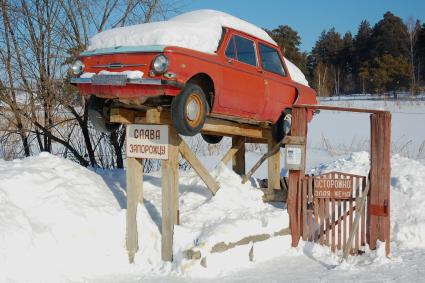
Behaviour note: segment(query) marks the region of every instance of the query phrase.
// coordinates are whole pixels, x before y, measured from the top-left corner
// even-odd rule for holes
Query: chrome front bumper
[[[99,83],[93,82],[96,80],[92,79],[95,77],[87,78],[77,78],[73,77],[75,78],[71,78],[71,83],[74,84],[85,84],[102,85],[106,85],[123,86],[127,84],[151,85],[162,85],[162,80],[160,79],[143,78],[141,79],[131,79],[127,78],[124,82],[125,83],[112,83],[114,82],[109,83],[106,81]]]

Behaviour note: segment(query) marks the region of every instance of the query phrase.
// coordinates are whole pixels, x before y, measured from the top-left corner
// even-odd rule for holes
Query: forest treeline
[[[284,56],[296,63],[305,73],[311,85],[320,96],[327,96],[343,94],[364,93],[380,94],[390,92],[407,91],[414,95],[424,90],[425,78],[425,25],[411,17],[405,21],[390,12],[386,12],[381,20],[372,26],[366,19],[360,23],[356,35],[348,32],[342,35],[333,28],[322,31],[310,53],[300,51],[301,38],[296,31],[287,25],[283,25],[271,30],[266,30],[281,48]]]

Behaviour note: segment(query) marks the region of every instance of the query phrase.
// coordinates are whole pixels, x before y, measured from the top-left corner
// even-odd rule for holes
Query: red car
[[[121,104],[138,109],[161,106],[171,110],[172,122],[178,133],[189,136],[193,136],[201,131],[206,116],[215,117],[244,123],[273,125],[273,137],[279,141],[290,129],[292,104],[317,104],[316,93],[301,78],[301,83],[295,81],[293,76],[300,77],[300,71],[284,58],[279,48],[272,40],[265,37],[261,38],[223,25],[217,48],[212,52],[205,52],[200,48],[191,48],[172,45],[141,45],[100,48],[82,53],[78,61],[73,64],[72,71],[77,77],[72,77],[71,82],[77,85],[81,94],[89,96],[89,108],[91,121],[103,131],[111,131],[117,126],[108,122],[108,111],[112,104]],[[203,135],[205,140],[212,143],[220,141],[221,137]],[[260,30],[254,30],[258,35]],[[308,119],[312,118],[311,112]]]

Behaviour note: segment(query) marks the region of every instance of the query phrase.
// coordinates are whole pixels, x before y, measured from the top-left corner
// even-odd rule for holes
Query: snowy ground
[[[161,205],[160,172],[149,174],[144,183],[144,206],[139,206],[139,236],[140,248],[134,265],[128,265],[125,247],[125,172],[121,170],[89,170],[69,161],[45,153],[24,160],[0,161],[0,282],[30,281],[41,282],[82,281],[95,282],[134,282],[138,281],[161,282],[215,282],[219,279],[224,282],[334,281],[421,281],[425,276],[425,210],[422,205],[425,200],[425,162],[421,145],[425,139],[422,125],[425,121],[425,102],[342,101],[329,103],[357,107],[385,108],[393,111],[393,146],[391,184],[392,258],[385,258],[383,247],[339,265],[339,256],[331,254],[327,248],[302,242],[298,248],[290,248],[290,236],[282,236],[234,249],[223,254],[210,254],[207,258],[207,268],[200,266],[199,262],[182,259],[182,251],[197,245],[207,253],[211,245],[223,240],[233,241],[250,234],[272,233],[288,226],[287,213],[283,206],[261,203],[261,193],[254,182],[241,186],[240,177],[226,168],[214,168],[228,143],[224,141],[222,147],[201,158],[223,187],[213,199],[202,181],[192,172],[181,172],[180,189],[181,225],[175,228],[174,264],[164,263],[160,260],[160,239]],[[316,173],[334,170],[365,175],[369,169],[368,142],[369,128],[367,115],[323,112],[309,126],[309,149],[308,168]],[[260,148],[247,154],[247,168],[259,158]],[[266,168],[262,166],[255,177],[266,178]],[[251,248],[253,261],[248,260]],[[407,146],[401,145],[410,140]]]

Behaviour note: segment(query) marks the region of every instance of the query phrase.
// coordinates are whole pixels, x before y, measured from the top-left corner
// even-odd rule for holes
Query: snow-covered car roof
[[[254,36],[273,44],[277,45],[275,41],[262,29],[256,26],[238,18],[225,13],[213,10],[198,10],[179,15],[166,21],[153,22],[149,23],[111,29],[100,33],[91,38],[89,50],[122,46],[164,45],[170,45],[188,48],[208,53],[214,53],[217,49],[222,33],[222,27],[228,27],[233,28]]]
[[[182,47],[213,54],[218,48],[219,43],[222,36],[223,27],[227,27],[244,32],[261,39],[274,45],[278,44],[262,29],[254,25],[243,20],[223,12],[205,9],[206,10],[198,10],[182,14],[172,18],[167,21],[161,21],[116,28],[99,33],[91,38],[88,51],[92,51],[109,48],[153,45],[160,46],[165,45]],[[309,84],[300,70],[293,64],[287,64],[290,74],[294,81],[307,85]],[[295,80],[299,77],[301,72],[301,79]]]

